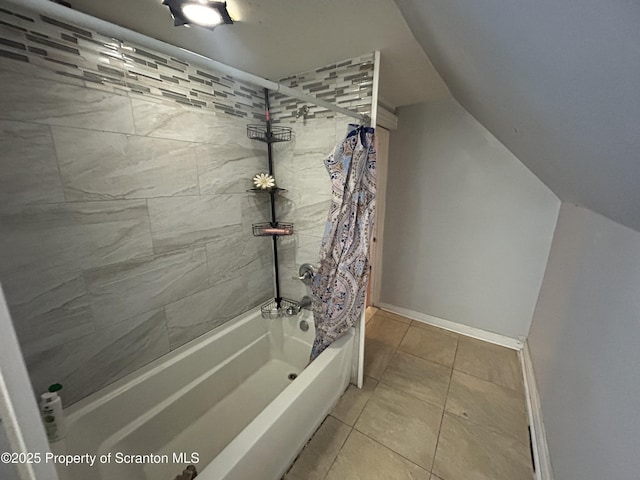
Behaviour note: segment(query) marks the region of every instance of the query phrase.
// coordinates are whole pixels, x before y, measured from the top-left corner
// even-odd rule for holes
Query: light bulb
[[[218,25],[223,22],[223,18],[217,9],[201,4],[188,3],[181,6],[183,15],[192,22],[201,26],[210,27]]]

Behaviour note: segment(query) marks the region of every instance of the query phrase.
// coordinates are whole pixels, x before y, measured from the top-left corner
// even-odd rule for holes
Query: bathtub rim
[[[252,447],[255,440],[260,438],[274,421],[284,415],[294,402],[309,386],[312,381],[346,348],[353,348],[356,335],[354,328],[350,328],[347,332],[330,345],[312,362],[302,371],[294,381],[290,384],[252,420],[250,424],[244,429],[210,462],[201,471],[198,476],[206,480],[212,480],[222,478],[230,473],[237,463],[236,459],[241,458]],[[315,425],[307,439],[292,456],[292,462],[320,425],[322,421]],[[347,374],[347,385],[351,382]],[[329,414],[335,404],[327,410]]]
[[[64,409],[65,418],[68,427],[85,415],[90,414],[92,410],[103,405],[145,380],[154,376],[169,366],[182,360],[196,351],[205,347],[231,330],[235,329],[262,315],[259,306],[239,315],[160,357],[93,393]]]

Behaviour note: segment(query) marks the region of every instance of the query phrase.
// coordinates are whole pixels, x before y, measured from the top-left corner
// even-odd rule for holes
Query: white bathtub
[[[257,311],[245,314],[85,399],[66,410],[68,430],[65,440],[51,446],[54,453],[99,455],[94,467],[84,464],[58,468],[60,480],[173,480],[191,460],[173,459],[173,454],[198,454],[198,480],[275,480],[280,478],[349,384],[355,335],[350,332],[327,349],[309,366],[305,368],[313,339],[313,323],[309,313],[273,320],[264,320]],[[134,455],[156,455],[152,462],[144,458],[145,463],[121,463],[117,454]],[[312,325],[308,332],[302,332],[297,324],[304,318]],[[111,461],[101,463],[99,457],[110,453]],[[289,381],[288,373],[298,373],[297,379]]]

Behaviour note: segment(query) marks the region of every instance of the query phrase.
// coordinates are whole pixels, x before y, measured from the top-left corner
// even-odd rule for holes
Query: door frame
[[[25,364],[23,357],[1,286],[0,287],[0,329],[3,333],[0,337],[0,416],[13,452],[27,455],[40,454],[40,462],[24,462],[16,464],[21,480],[59,480],[53,463],[45,461],[45,455],[50,452],[50,448],[41,419],[35,396]]]
[[[382,280],[384,229],[384,224],[386,208],[386,193],[388,169],[390,132],[388,129],[378,125],[376,131],[377,142],[376,173],[376,217],[374,229],[371,263],[370,281],[371,283],[371,299],[367,302],[368,306],[378,306],[380,302]]]

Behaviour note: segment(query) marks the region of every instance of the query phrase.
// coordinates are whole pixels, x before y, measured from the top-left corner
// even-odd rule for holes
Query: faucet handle
[[[315,274],[315,268],[312,264],[308,263],[303,263],[299,268],[298,272],[299,276],[292,277],[292,279],[297,279],[302,281],[306,285],[310,285],[313,281]]]

